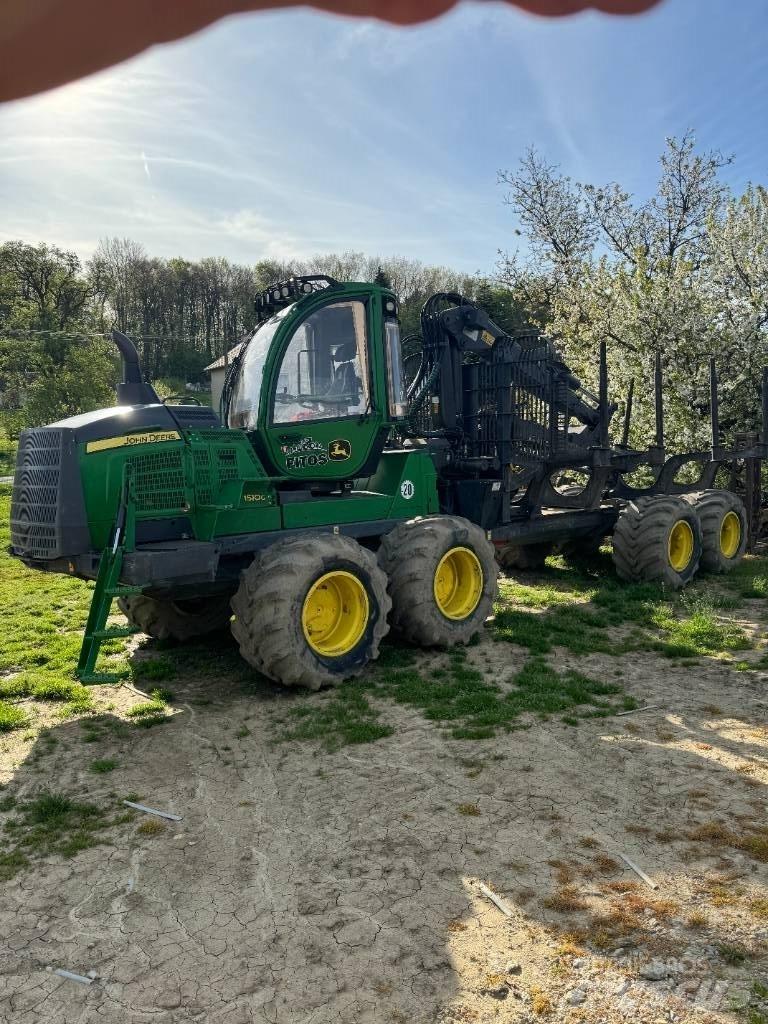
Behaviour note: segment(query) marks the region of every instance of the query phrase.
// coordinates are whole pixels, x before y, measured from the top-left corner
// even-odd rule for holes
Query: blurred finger
[[[151,46],[183,38],[230,14],[298,5],[291,0],[0,0],[0,101],[26,96],[106,68],[136,55]],[[314,8],[341,15],[375,17],[401,26],[426,21],[449,11],[457,0],[308,0]],[[660,0],[506,0],[512,5],[542,16],[566,16],[589,8],[612,14],[637,14],[655,5]]]

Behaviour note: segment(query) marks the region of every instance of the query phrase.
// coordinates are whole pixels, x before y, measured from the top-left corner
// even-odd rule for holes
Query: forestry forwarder
[[[420,350],[403,360],[395,294],[385,288],[311,275],[274,285],[255,301],[261,319],[229,370],[220,418],[208,407],[162,403],[144,378],[134,344],[122,334],[113,335],[123,357],[124,381],[116,391],[119,405],[21,433],[11,512],[11,551],[28,566],[97,580],[77,673],[85,683],[117,678],[94,670],[101,641],[135,632],[184,641],[230,626],[244,658],[263,674],[282,683],[317,688],[363,671],[390,627],[415,645],[465,644],[482,626],[496,597],[497,560],[505,569],[537,564],[558,544],[594,546],[610,533],[618,575],[627,580],[660,580],[672,587],[684,586],[701,567],[722,572],[738,562],[747,544],[744,506],[734,494],[712,488],[717,466],[732,459],[764,457],[766,442],[730,452],[720,446],[716,380],[712,369],[712,450],[665,457],[659,361],[656,370],[657,443],[645,452],[628,448],[630,394],[621,444],[610,445],[605,348],[601,351],[599,396],[592,395],[575,379],[546,339],[533,334],[510,337],[476,305],[456,294],[435,294],[423,308]],[[688,463],[700,464],[696,484],[676,483],[677,472]],[[107,625],[115,597],[131,625],[126,629]],[[650,486],[633,489],[624,477],[644,465]],[[579,471],[585,486],[558,487],[567,471]],[[768,389],[763,375],[764,425]]]

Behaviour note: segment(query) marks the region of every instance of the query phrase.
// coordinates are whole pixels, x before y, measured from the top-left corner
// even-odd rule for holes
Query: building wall
[[[226,376],[226,368],[223,367],[219,369],[210,370],[211,390],[211,402],[213,410],[219,415],[220,409],[220,404],[221,396]]]

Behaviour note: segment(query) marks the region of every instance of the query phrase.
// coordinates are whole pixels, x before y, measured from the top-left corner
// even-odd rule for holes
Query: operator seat
[[[359,402],[361,383],[356,373],[354,361],[357,357],[357,347],[356,342],[347,342],[338,346],[333,356],[334,366],[332,381],[328,390],[323,397],[325,401],[345,403],[355,405]]]

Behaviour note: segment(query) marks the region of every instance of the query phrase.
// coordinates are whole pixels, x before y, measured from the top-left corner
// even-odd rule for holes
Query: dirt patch
[[[762,1013],[768,931],[767,865],[747,839],[765,825],[768,742],[764,673],[741,673],[715,661],[682,668],[647,652],[631,659],[558,653],[550,659],[557,669],[620,682],[639,705],[658,704],[653,710],[568,724],[532,719],[526,728],[478,742],[454,740],[414,708],[370,696],[391,736],[329,752],[316,742],[277,742],[288,699],[275,687],[188,678],[173,681],[175,700],[162,728],[137,728],[125,712],[140,699],[128,690],[97,691],[98,702],[111,708],[100,721],[51,719],[42,739],[13,733],[1,741],[3,793],[24,801],[43,785],[116,811],[124,796],[183,817],[146,829],[142,814],[100,835],[100,844],[71,859],[50,855],[5,884],[0,912],[0,1010],[14,1023],[182,1022],[298,1024],[428,1022],[735,1020]],[[470,664],[495,679],[520,671],[528,653],[487,636],[467,653]],[[623,852],[659,886],[651,890],[620,859]],[[49,967],[97,977],[90,986],[51,973]],[[510,917],[480,892],[481,881],[498,894]],[[113,761],[107,773],[92,768]]]

